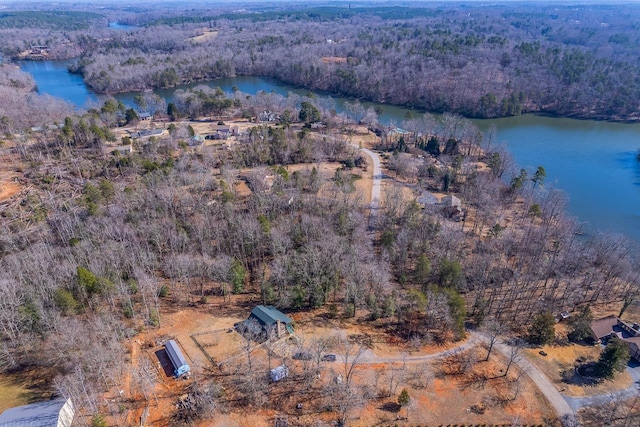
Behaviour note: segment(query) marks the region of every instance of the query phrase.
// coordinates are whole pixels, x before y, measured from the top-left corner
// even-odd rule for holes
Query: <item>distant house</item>
[[[62,129],[64,126],[64,124],[60,124],[54,125],[56,124],[52,124],[44,127],[32,127],[30,128],[31,132],[37,133],[42,132],[45,130],[51,130]]]
[[[257,340],[266,340],[274,338],[278,338],[288,333],[293,333],[292,320],[273,306],[258,305],[253,309],[248,319],[236,325],[240,333],[249,335]]]
[[[148,121],[152,120],[153,115],[151,113],[145,112],[140,112],[138,115],[139,119],[142,121]]]
[[[133,152],[133,148],[132,144],[127,144],[127,145],[112,147],[109,151],[113,154],[125,155],[129,154]]]
[[[276,120],[278,116],[273,112],[269,110],[265,110],[258,115],[258,120],[262,122],[272,122]]]
[[[392,129],[387,128],[386,133],[386,140],[389,142],[393,141],[396,142],[400,140],[400,138],[408,138],[412,133],[406,130],[399,128],[390,128]]]
[[[134,132],[130,132],[131,137],[134,138],[142,138],[160,135],[164,132],[162,129],[145,129],[138,131]]]
[[[434,195],[429,192],[425,191],[416,199],[417,203],[418,203],[424,206],[433,205],[439,204],[438,203],[438,198]]]
[[[616,316],[612,315],[601,319],[596,320],[591,323],[591,338],[595,341],[604,344],[612,337],[615,336],[627,343],[630,352],[630,356],[640,362],[640,325],[636,323],[629,325]]]
[[[461,200],[457,197],[453,195],[448,195],[441,198],[440,204],[446,207],[456,207],[460,209],[461,207]]]
[[[206,138],[201,135],[197,135],[197,134],[193,136],[187,141],[187,144],[190,146],[198,146],[203,144],[205,139]]]
[[[276,382],[277,382],[285,378],[289,375],[289,372],[287,367],[283,365],[277,367],[270,370],[270,377],[271,381]]]
[[[53,400],[7,409],[0,416],[0,427],[70,427],[74,417],[74,411],[71,399],[57,399]]]
[[[49,53],[49,48],[48,46],[40,45],[31,45],[30,48],[30,54],[33,55],[45,55]]]
[[[461,200],[457,197],[453,195],[448,195],[443,197],[440,201],[439,205],[443,207],[444,214],[448,217],[453,219],[456,221],[460,221],[462,218],[462,205]]]
[[[226,125],[219,125],[217,129],[214,134],[214,139],[219,140],[225,140],[229,138],[232,134],[232,132],[230,126]]]
[[[174,374],[177,378],[189,372],[190,368],[177,343],[173,340],[169,340],[165,345],[165,350],[170,360],[174,367]]]

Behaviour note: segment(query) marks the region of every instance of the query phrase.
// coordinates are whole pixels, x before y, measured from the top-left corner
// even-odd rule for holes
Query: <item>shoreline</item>
[[[93,92],[97,95],[108,96],[112,96],[126,93],[143,92],[161,90],[171,90],[183,85],[194,84],[200,83],[205,84],[219,79],[241,77],[245,77],[268,78],[278,82],[295,88],[317,92],[331,96],[346,98],[356,101],[367,102],[419,111],[421,115],[422,113],[436,114],[442,114],[446,112],[456,114],[468,119],[477,120],[487,120],[507,118],[530,114],[545,117],[574,119],[578,120],[628,124],[635,124],[640,123],[640,112],[637,116],[627,117],[595,115],[589,115],[578,112],[567,114],[560,114],[540,109],[533,109],[523,110],[521,114],[517,115],[507,115],[491,117],[482,117],[462,114],[458,112],[449,110],[445,111],[429,110],[423,107],[409,104],[396,104],[386,103],[362,97],[356,97],[346,93],[333,92],[317,88],[296,85],[273,76],[257,74],[241,74],[236,73],[229,75],[216,78],[197,80],[185,80],[174,86],[164,87],[145,86],[144,88],[130,88],[123,90],[102,92],[96,90],[90,86],[82,76],[84,84]],[[11,61],[33,61],[37,62],[50,61],[64,61],[74,59],[78,57],[64,58],[17,58],[13,57]],[[82,75],[79,71],[74,73]]]

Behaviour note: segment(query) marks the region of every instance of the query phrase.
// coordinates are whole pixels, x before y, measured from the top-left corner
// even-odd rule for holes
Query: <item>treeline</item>
[[[178,84],[239,74],[270,76],[298,86],[382,102],[418,107],[437,112],[451,111],[470,117],[499,117],[531,112],[599,119],[632,120],[636,118],[640,86],[633,45],[640,35],[627,19],[637,15],[639,11],[634,5],[563,7],[510,5],[487,8],[454,6],[416,9],[382,8],[347,10],[316,10],[238,14],[184,15],[154,22],[134,35],[116,35],[85,54],[77,66],[91,87],[100,92],[114,92],[174,86]],[[190,38],[201,33],[203,25],[218,32],[215,38],[195,43]]]
[[[89,12],[69,11],[6,11],[0,14],[0,29],[17,28],[45,28],[53,30],[73,30],[88,29],[91,23],[104,17],[96,13]]]

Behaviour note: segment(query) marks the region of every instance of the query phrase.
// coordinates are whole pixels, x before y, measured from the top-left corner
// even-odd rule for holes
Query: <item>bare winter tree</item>
[[[485,336],[487,340],[487,355],[484,361],[488,361],[495,344],[498,342],[500,335],[506,332],[506,327],[501,323],[495,320],[490,320],[482,327],[481,331]]]
[[[503,342],[502,344],[508,346],[507,364],[504,370],[503,376],[507,376],[511,366],[515,363],[517,364],[521,357],[525,347],[524,341],[519,339],[515,339],[510,342]]]

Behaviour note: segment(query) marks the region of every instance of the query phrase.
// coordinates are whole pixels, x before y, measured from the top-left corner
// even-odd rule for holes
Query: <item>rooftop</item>
[[[268,325],[274,324],[278,321],[289,324],[293,321],[285,315],[280,311],[274,307],[270,306],[258,305],[252,310],[251,315],[256,318],[261,322]]]
[[[595,335],[598,340],[610,334],[614,329],[618,322],[618,317],[611,315],[604,318],[596,320],[591,323],[591,329]]]
[[[5,410],[0,416],[0,427],[56,427],[59,425],[69,425],[67,424],[59,424],[60,412],[68,401],[63,399],[56,399],[12,408]]]

